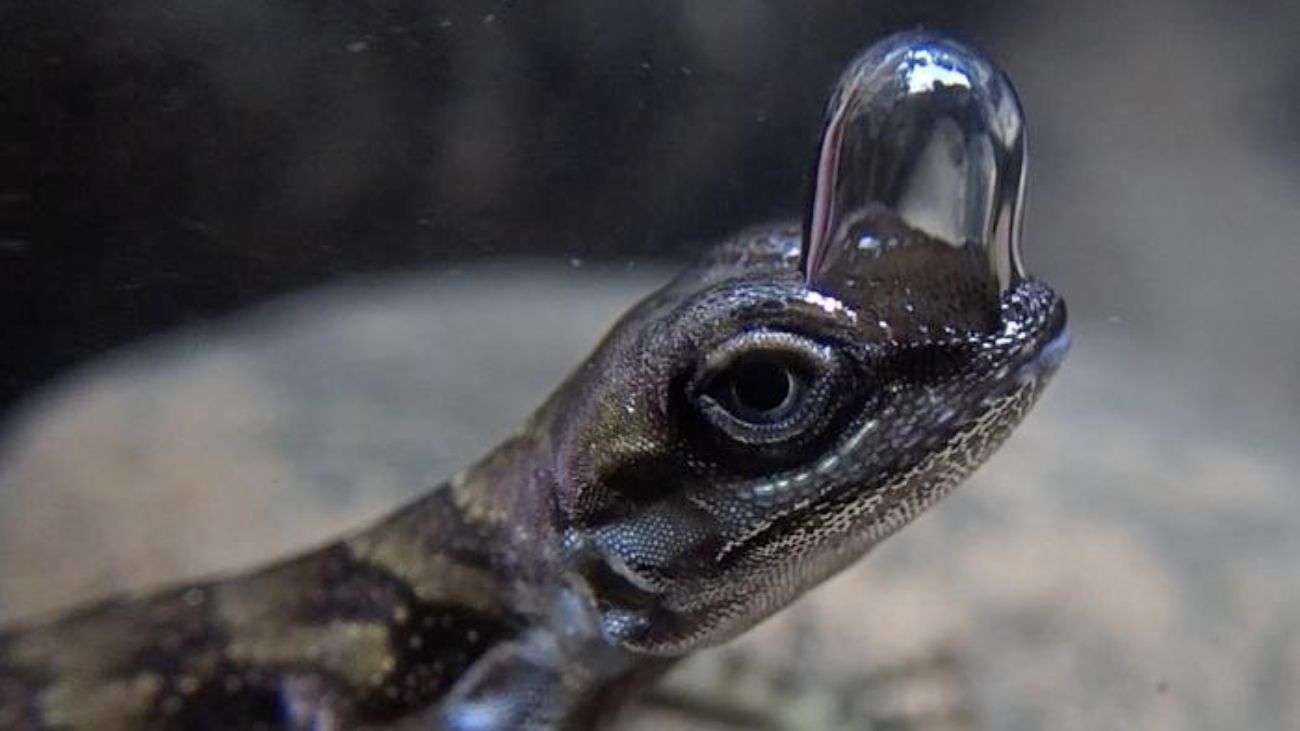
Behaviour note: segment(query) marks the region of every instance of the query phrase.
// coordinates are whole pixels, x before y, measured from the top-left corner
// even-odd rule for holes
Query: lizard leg
[[[566,691],[563,673],[558,670],[552,653],[540,643],[523,640],[503,644],[486,653],[456,685],[440,705],[435,726],[438,731],[550,731],[563,728],[567,717],[572,715],[572,694]]]
[[[466,675],[462,677],[439,706],[432,727],[440,731],[589,731],[607,727],[632,693],[656,680],[671,662],[641,661],[629,664],[625,655],[613,652],[607,656],[597,650],[574,658],[564,651],[551,634],[542,630],[534,630],[513,641],[499,645],[480,658]]]

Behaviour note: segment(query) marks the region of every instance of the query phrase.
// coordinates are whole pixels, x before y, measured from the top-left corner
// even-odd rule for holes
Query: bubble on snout
[[[966,46],[930,33],[907,33],[890,37],[868,49],[844,73],[829,104],[819,155],[813,174],[814,188],[804,234],[802,263],[809,286],[873,311],[870,321],[888,320],[895,329],[916,333],[944,326],[965,330],[988,330],[996,321],[1000,295],[1023,278],[1018,244],[1024,183],[1025,129],[1021,108],[1009,80],[991,62]]]

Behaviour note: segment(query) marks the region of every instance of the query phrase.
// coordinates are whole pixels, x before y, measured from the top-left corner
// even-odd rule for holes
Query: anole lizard
[[[952,489],[999,445],[1029,409],[1067,349],[1064,302],[1022,270],[1017,244],[1024,167],[1024,122],[1011,84],[989,62],[961,45],[927,33],[894,36],[870,48],[847,69],[829,105],[806,225],[757,228],[709,249],[695,266],[630,311],[518,433],[472,468],[375,525],[307,554],[251,573],[116,599],[0,636],[0,730],[21,731],[440,729],[444,731],[542,731],[605,727],[625,702],[684,655],[741,633],[854,560]]]

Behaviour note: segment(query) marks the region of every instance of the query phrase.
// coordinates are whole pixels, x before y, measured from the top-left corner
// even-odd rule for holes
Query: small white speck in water
[[[365,40],[356,40],[347,44],[346,49],[349,52],[355,54],[363,53],[369,49],[369,43]]]

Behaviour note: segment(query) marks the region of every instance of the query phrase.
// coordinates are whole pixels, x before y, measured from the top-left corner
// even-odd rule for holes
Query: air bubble
[[[963,45],[931,33],[904,33],[887,38],[860,55],[843,74],[829,105],[814,176],[814,190],[804,233],[802,265],[809,287],[862,304],[902,303],[901,287],[913,288],[915,311],[905,319],[912,323],[986,329],[996,322],[999,296],[1024,278],[1018,249],[1025,162],[1025,125],[1019,102],[1007,77],[988,60]],[[870,288],[855,283],[873,281]]]

